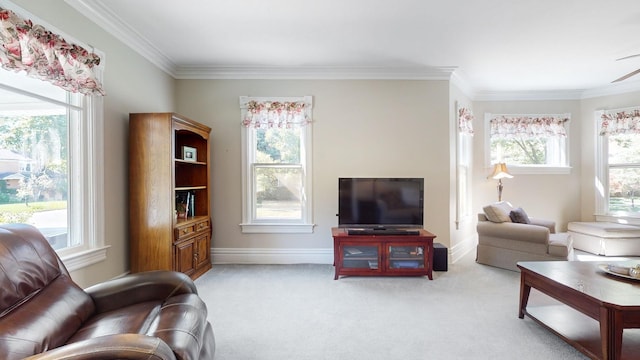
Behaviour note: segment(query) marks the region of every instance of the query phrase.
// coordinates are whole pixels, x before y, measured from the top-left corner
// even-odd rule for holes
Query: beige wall
[[[128,272],[127,166],[128,113],[176,111],[211,126],[213,130],[213,185],[214,249],[265,249],[276,253],[291,249],[324,249],[328,255],[332,247],[330,228],[337,224],[337,178],[343,176],[412,176],[425,178],[425,227],[438,235],[436,241],[445,244],[454,253],[469,250],[470,239],[475,236],[475,221],[455,229],[455,102],[470,103],[476,117],[474,142],[473,205],[476,210],[496,199],[495,181],[485,179],[490,170],[484,163],[484,113],[571,113],[571,173],[567,175],[520,175],[505,181],[504,198],[524,208],[529,214],[556,220],[562,231],[571,220],[591,220],[594,212],[594,141],[593,112],[597,109],[637,106],[640,93],[567,101],[472,101],[448,81],[232,80],[175,80],[94,24],[60,1],[14,0],[17,5],[79,40],[92,45],[105,53],[105,117],[104,144],[105,200],[104,204],[106,241],[109,246],[107,261],[73,272],[74,279],[85,286]],[[317,225],[313,234],[284,235],[242,234],[238,225],[241,218],[240,125],[238,99],[240,95],[257,96],[289,96],[312,95],[314,99],[313,151],[314,221]]]
[[[103,207],[105,215],[105,241],[109,246],[107,260],[71,273],[74,280],[84,286],[121,275],[129,269],[128,252],[127,157],[128,113],[133,112],[171,111],[174,107],[174,80],[163,72],[70,7],[63,1],[16,0],[14,3],[63,32],[82,42],[90,44],[106,54],[105,59],[104,85],[107,95],[104,99],[104,173],[105,197]]]
[[[589,126],[590,118],[584,118],[579,99],[564,101],[478,101],[473,104],[474,114],[476,118],[474,125],[475,134],[474,139],[474,206],[479,213],[483,206],[489,203],[497,201],[496,180],[486,178],[492,171],[489,164],[485,164],[485,138],[484,113],[505,114],[554,114],[571,113],[571,119],[569,128],[570,162],[571,169],[570,174],[535,175],[525,174],[514,174],[514,178],[504,180],[503,200],[509,201],[515,206],[522,207],[529,216],[544,218],[556,221],[558,231],[566,231],[567,222],[581,219],[581,190],[580,186],[583,161],[581,133],[585,123]]]
[[[437,241],[449,246],[449,196],[451,184],[446,172],[450,168],[449,153],[449,114],[448,103],[449,83],[445,81],[320,81],[304,80],[296,81],[274,80],[178,80],[176,92],[178,112],[209,125],[212,129],[213,192],[212,201],[214,224],[213,249],[271,249],[278,257],[278,249],[333,249],[330,228],[337,225],[337,181],[339,177],[370,176],[425,177],[425,227],[437,235]],[[312,95],[314,103],[313,114],[313,217],[316,227],[313,234],[242,234],[238,225],[241,221],[241,133],[239,99],[241,95],[252,96],[295,96]]]

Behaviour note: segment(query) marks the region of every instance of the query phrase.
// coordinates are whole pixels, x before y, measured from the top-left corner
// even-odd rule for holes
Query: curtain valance
[[[458,129],[461,134],[467,134],[473,136],[474,131],[473,128],[473,124],[474,116],[472,112],[467,108],[462,107],[458,111]]]
[[[298,97],[266,98],[243,97],[240,97],[240,106],[242,113],[242,123],[245,127],[264,128],[289,128],[305,126],[312,122],[311,116],[312,100],[312,96]]]
[[[47,81],[68,91],[86,94],[105,95],[102,87],[94,73],[94,68],[100,64],[100,57],[77,45],[68,43],[60,36],[49,31],[39,24],[34,25],[31,20],[23,19],[12,11],[0,7],[0,66],[5,69],[18,72],[24,70],[28,76]]]
[[[552,115],[495,115],[489,114],[489,119],[490,133],[491,137],[501,138],[506,138],[523,137],[527,138],[536,137],[566,137],[566,132],[565,123],[570,120],[570,114]]]
[[[640,107],[623,109],[604,111],[601,117],[600,135],[631,134],[640,134]]]

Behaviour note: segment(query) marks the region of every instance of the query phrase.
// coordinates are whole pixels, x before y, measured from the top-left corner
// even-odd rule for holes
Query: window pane
[[[255,174],[256,192],[255,196],[256,200],[256,220],[276,219],[297,220],[302,219],[302,171],[301,167],[263,167],[257,166],[254,168]]]
[[[0,222],[18,222],[33,224],[46,236],[55,249],[60,249],[68,246],[67,203],[69,191],[68,168],[68,122],[67,111],[65,107],[3,89],[0,89]],[[58,99],[66,99],[66,91],[38,80],[44,87],[51,86],[46,91],[39,89],[41,94],[47,93]],[[8,84],[15,87],[19,84]]]
[[[640,135],[630,134],[609,135],[609,150],[608,148],[609,155],[608,160],[610,165],[615,164],[632,164],[630,163],[640,164]]]
[[[564,138],[558,137],[550,137],[546,138],[540,137],[535,138],[492,138],[490,142],[491,158],[491,163],[505,162],[511,165],[541,165],[562,166],[566,166],[565,146],[565,142]]]
[[[66,92],[60,88],[55,86],[48,82],[26,76],[23,72],[13,72],[0,69],[0,84],[4,84],[35,94],[51,99],[62,102],[66,102]],[[31,100],[31,98],[20,95],[9,95],[9,93],[2,93],[2,100],[0,106],[5,105],[10,103],[13,110],[37,110],[42,106],[46,109],[48,105],[42,102],[38,103]],[[5,98],[5,95],[12,96],[9,98]]]
[[[609,212],[640,213],[640,201],[638,198],[640,195],[640,135],[630,134],[609,135],[608,150],[609,174]]]
[[[640,168],[610,168],[609,173],[609,211],[614,212],[621,212],[640,213]]]
[[[274,163],[297,164],[301,162],[300,138],[301,128],[287,129],[272,128],[274,129],[256,129],[256,163]]]

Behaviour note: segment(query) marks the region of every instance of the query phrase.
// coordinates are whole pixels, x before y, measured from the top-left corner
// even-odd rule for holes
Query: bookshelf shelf
[[[205,186],[183,186],[181,187],[177,187],[176,186],[175,191],[181,191],[198,190],[207,189],[207,187]]]

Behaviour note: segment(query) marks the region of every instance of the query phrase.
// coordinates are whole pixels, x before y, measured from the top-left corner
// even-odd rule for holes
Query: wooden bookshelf
[[[194,278],[199,276],[211,268],[210,250],[212,232],[210,210],[210,128],[195,121],[174,113],[130,113],[129,131],[129,186],[130,254],[131,272],[137,272],[155,270],[174,270],[183,272]],[[189,208],[192,213],[187,213],[186,218],[178,217],[176,213],[178,196],[187,194],[190,198]],[[182,147],[187,147],[189,156],[196,156],[190,159],[183,158],[186,150]]]

